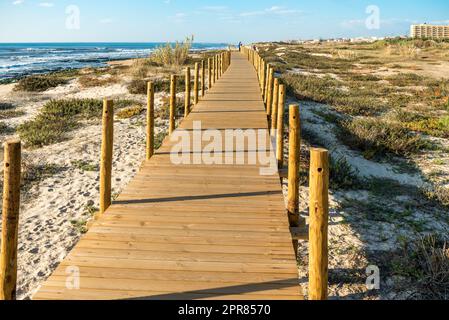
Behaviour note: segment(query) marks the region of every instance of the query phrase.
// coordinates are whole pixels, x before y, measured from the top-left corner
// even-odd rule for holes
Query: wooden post
[[[329,208],[328,198],[329,178],[329,162],[328,151],[324,149],[311,148],[309,189],[310,187],[309,206],[309,215],[310,219],[309,232],[309,300],[326,300],[328,297],[328,230]]]
[[[279,80],[277,77],[274,81],[273,99],[271,111],[271,130],[272,130],[276,129],[277,123],[278,102],[279,100]]]
[[[221,75],[221,63],[220,54],[217,54],[217,80],[220,79]]]
[[[269,82],[270,70],[270,66],[267,62],[266,67],[266,75],[265,92],[264,101],[265,105],[267,103],[268,95]]]
[[[215,71],[216,73],[215,69],[216,65],[215,64],[215,57],[213,57],[211,58],[212,62],[212,82],[214,86],[215,82]]]
[[[206,85],[205,78],[205,62],[203,59],[201,62],[201,96],[204,97],[205,95],[205,89]]]
[[[212,81],[214,85],[216,81],[216,80],[215,76],[216,72],[215,55],[212,59]]]
[[[154,86],[153,82],[148,82],[147,89],[147,138],[146,155],[146,159],[149,160],[154,154]]]
[[[291,227],[299,227],[299,218],[298,214],[299,206],[299,173],[300,165],[299,167],[300,153],[300,124],[299,105],[294,104],[289,106],[289,151],[288,174],[288,217]],[[297,247],[296,246],[295,251],[296,253]]]
[[[18,227],[19,223],[21,170],[21,143],[18,139],[5,142],[4,153],[4,180],[3,193],[2,224],[1,252],[0,261],[0,300],[16,300],[17,266]]]
[[[114,118],[113,101],[111,100],[104,99],[103,105],[102,128],[101,162],[100,169],[100,214],[104,214],[111,204],[112,165],[113,143],[113,122]]]
[[[218,78],[221,78],[222,72],[222,63],[221,54],[218,54],[217,58],[218,60]]]
[[[195,105],[198,104],[199,98],[199,63],[195,63],[195,67],[194,82],[194,103]]]
[[[212,88],[212,59],[210,58],[208,58],[208,85],[209,83],[208,88],[208,90]]]
[[[184,116],[186,117],[188,116],[190,112],[191,100],[191,76],[190,67],[188,67],[186,68],[185,77],[185,109]]]
[[[263,59],[262,60],[262,67],[261,74],[262,78],[261,80],[262,86],[261,91],[262,89],[262,96],[265,102],[265,97],[266,93],[265,88],[266,90],[266,65]]]
[[[282,83],[279,87],[279,99],[278,104],[277,127],[277,142],[276,146],[277,146],[276,156],[278,161],[278,165],[279,169],[283,169],[284,159],[283,161],[284,155],[284,118],[285,96],[285,87]]]
[[[215,83],[218,79],[218,55],[215,55],[214,60],[214,67],[215,65],[214,72],[214,81]]]
[[[273,98],[274,80],[274,71],[272,67],[270,67],[269,73],[268,90],[267,101],[266,106],[267,110],[267,116],[270,117],[271,115],[271,110]]]
[[[171,75],[170,92],[170,108],[169,129],[169,134],[172,134],[175,130],[175,120],[176,114],[175,116],[176,110],[176,86],[177,76],[175,75]]]

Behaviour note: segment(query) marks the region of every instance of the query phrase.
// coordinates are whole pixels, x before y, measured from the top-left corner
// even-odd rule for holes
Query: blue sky
[[[434,23],[449,24],[449,0],[414,1],[408,0],[280,0],[126,0],[0,0],[0,42],[90,42],[105,41],[146,42],[182,40],[186,35],[194,34],[197,42],[224,42],[302,39],[338,37],[377,36],[389,36],[407,34],[411,23]],[[367,27],[367,19],[372,22],[374,17],[380,25]]]

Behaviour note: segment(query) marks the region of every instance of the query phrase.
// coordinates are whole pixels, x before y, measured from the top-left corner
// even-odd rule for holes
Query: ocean
[[[76,69],[88,67],[98,67],[105,66],[108,61],[144,57],[148,56],[154,49],[166,43],[0,43],[0,81],[5,80],[12,79],[32,74],[38,74],[67,69]],[[221,49],[227,47],[227,44],[202,43],[194,43],[191,50],[200,50]]]

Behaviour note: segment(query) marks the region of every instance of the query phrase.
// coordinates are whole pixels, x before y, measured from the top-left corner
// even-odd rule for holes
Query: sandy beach
[[[23,165],[25,170],[29,167],[51,167],[51,173],[45,175],[36,183],[31,183],[30,187],[22,196],[19,239],[18,299],[30,298],[40,284],[54,269],[81,237],[85,226],[99,206],[99,165],[101,142],[101,121],[85,122],[82,127],[72,132],[66,141],[41,148],[23,148]],[[82,88],[77,79],[65,84],[40,93],[26,93],[13,91],[15,84],[0,85],[0,101],[17,104],[17,110],[23,111],[24,115],[16,118],[4,120],[9,126],[16,126],[35,117],[45,103],[53,99],[89,98],[96,99],[130,99],[140,102],[145,107],[146,95],[133,95],[128,93],[126,82],[130,80],[125,78],[122,83],[103,87]],[[119,194],[123,187],[133,178],[145,156],[145,114],[128,119],[115,119],[112,194]],[[167,122],[164,120],[157,120],[156,134],[167,129]],[[158,93],[155,98],[155,107],[157,111],[162,105],[161,99],[166,93]],[[128,66],[132,64],[132,60],[111,62],[112,65]],[[16,137],[16,135],[1,135],[1,141]],[[80,163],[88,164],[90,168],[80,168]],[[3,157],[1,157],[0,164],[3,167]]]

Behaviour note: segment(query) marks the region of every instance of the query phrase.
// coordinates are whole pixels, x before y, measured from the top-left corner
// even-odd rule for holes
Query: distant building
[[[436,25],[421,24],[417,25],[412,25],[411,28],[411,37],[413,38],[417,38],[440,39],[449,39],[449,25]]]

